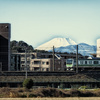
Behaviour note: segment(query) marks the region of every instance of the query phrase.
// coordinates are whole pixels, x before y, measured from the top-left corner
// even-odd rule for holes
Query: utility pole
[[[78,73],[78,45],[76,45],[76,73]]]
[[[26,74],[25,73],[26,76],[26,80],[27,78],[27,59],[26,48],[25,49],[25,62]]]
[[[55,62],[54,53],[55,55],[54,50],[54,45],[53,47],[53,71],[55,71]]]

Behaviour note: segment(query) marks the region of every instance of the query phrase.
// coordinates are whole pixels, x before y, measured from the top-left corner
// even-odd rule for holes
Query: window
[[[25,62],[26,61],[21,61],[21,64],[24,64]]]
[[[49,63],[50,62],[46,62],[47,66]]]
[[[42,62],[42,64],[45,64],[45,62]]]
[[[72,64],[72,60],[68,59],[67,62],[67,64]]]
[[[94,64],[98,64],[98,61],[94,61]]]
[[[80,65],[84,64],[83,63],[83,61],[80,61]]]
[[[34,64],[40,64],[42,62],[38,61],[34,61]]]
[[[87,64],[87,61],[85,61],[85,64]]]
[[[49,68],[46,68],[46,71],[49,71]]]
[[[92,61],[89,61],[89,64],[92,64]]]
[[[21,57],[25,57],[25,55],[21,55]]]
[[[25,65],[22,65],[22,67],[25,67]]]
[[[42,71],[45,71],[45,68],[42,68]]]
[[[30,61],[27,61],[27,63],[30,63]]]

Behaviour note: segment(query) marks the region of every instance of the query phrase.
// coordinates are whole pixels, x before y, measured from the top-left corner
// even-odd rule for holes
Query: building
[[[11,54],[11,62],[10,60],[11,64],[10,67],[10,71],[20,71],[21,69],[21,58],[20,54]]]
[[[23,52],[23,53],[13,53],[11,54],[11,67],[13,70],[17,70],[17,71],[20,70],[20,71],[26,71],[26,67],[27,67],[27,71],[30,71],[30,61],[31,59],[36,58],[37,55],[36,53],[29,53],[29,52],[28,53]],[[13,60],[14,60],[14,63]],[[16,66],[15,63],[16,63]],[[15,60],[14,59],[15,59]],[[14,69],[13,69],[14,68]]]
[[[100,39],[97,39],[97,57],[100,57]]]
[[[11,53],[14,55],[20,55],[20,66],[21,67],[17,67],[18,68],[20,68],[20,71],[26,71],[26,67],[27,69],[27,71],[54,71],[52,70],[57,71],[66,71],[66,59],[69,58],[76,58],[76,55],[74,54],[59,54],[61,55],[57,54],[54,54],[54,63],[53,60],[53,54],[51,53],[47,53],[33,52],[28,53],[30,52],[25,53],[25,52],[23,53]],[[15,66],[14,63],[10,63],[12,64],[12,68],[14,70],[13,68],[15,68],[15,69],[16,71],[16,67],[15,67],[13,66]],[[79,58],[81,58],[84,56],[79,55]],[[17,62],[15,63],[19,63],[19,62]],[[16,59],[18,59],[17,57]]]
[[[11,29],[11,25],[8,23],[0,23],[0,71],[9,71],[10,69],[10,39]]]
[[[31,59],[30,64],[30,71],[65,71],[66,69],[66,60],[62,58],[57,57],[57,55],[55,55],[55,59],[53,61],[53,58],[39,58]]]

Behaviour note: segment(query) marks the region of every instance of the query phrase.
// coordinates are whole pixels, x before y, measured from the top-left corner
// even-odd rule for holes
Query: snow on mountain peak
[[[64,47],[70,45],[76,45],[77,43],[71,39],[69,38],[55,38],[43,44],[36,48],[36,49],[41,50],[48,50],[52,49],[53,45],[55,48],[61,47]]]

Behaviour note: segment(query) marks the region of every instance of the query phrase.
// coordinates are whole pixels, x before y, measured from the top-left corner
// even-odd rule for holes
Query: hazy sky
[[[78,43],[82,43],[82,42],[94,45],[96,45],[96,41],[99,37],[100,39],[100,0],[0,0],[0,23],[11,23],[11,40],[18,40],[16,41],[22,40],[26,42],[34,47],[36,47],[45,42],[55,37],[61,37],[70,38],[76,42]]]

